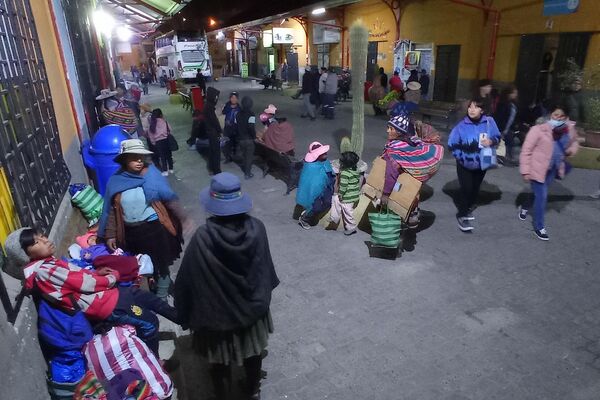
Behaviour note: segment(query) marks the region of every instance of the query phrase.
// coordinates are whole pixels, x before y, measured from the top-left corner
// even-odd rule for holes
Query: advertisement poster
[[[273,36],[273,44],[294,44],[294,30],[290,28],[272,28]]]
[[[406,53],[404,67],[408,70],[418,69],[420,60],[421,53],[420,51],[409,51]]]

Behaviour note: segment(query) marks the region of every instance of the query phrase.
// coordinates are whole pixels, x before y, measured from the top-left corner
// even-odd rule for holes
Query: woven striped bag
[[[101,215],[103,207],[103,197],[90,186],[86,186],[86,187],[72,196],[72,201],[75,206],[80,209],[85,218],[91,226],[97,223]]]
[[[396,248],[399,246],[402,223],[402,219],[397,215],[386,208],[385,212],[382,210],[378,212],[369,213],[368,217],[372,228],[371,241],[373,244],[392,248]]]

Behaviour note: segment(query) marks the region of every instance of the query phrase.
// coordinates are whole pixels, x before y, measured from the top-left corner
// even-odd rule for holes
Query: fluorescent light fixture
[[[326,9],[322,7],[321,8],[317,8],[312,11],[313,16],[314,15],[318,15],[323,14],[326,12]]]
[[[126,26],[119,26],[116,30],[117,37],[120,41],[125,42],[129,41],[130,40],[133,33],[132,32],[129,27],[125,25]]]
[[[95,26],[97,30],[108,37],[111,37],[113,28],[115,24],[115,20],[112,16],[101,9],[98,9],[92,13],[92,18]]]
[[[226,50],[230,51],[231,49],[232,51],[232,42],[228,42],[230,41],[226,42]]]

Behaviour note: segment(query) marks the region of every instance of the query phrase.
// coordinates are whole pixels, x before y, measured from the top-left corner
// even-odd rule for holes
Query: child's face
[[[29,256],[31,260],[38,260],[48,258],[53,256],[55,250],[55,246],[53,242],[49,240],[46,236],[42,235],[34,235],[34,244],[28,247],[26,250],[27,255]]]
[[[89,246],[93,246],[97,245],[97,237],[96,235],[92,235],[88,238],[87,242]]]

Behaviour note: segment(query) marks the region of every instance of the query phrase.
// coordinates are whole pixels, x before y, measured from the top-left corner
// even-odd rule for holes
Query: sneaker
[[[534,230],[534,232],[538,239],[545,241],[549,241],[549,237],[545,228],[543,228],[539,230]]]
[[[162,174],[161,175],[166,177],[170,174],[169,173],[168,171],[164,171],[160,173]]]
[[[524,221],[526,220],[528,214],[528,210],[521,207],[519,211],[519,212],[518,216],[519,220]]]
[[[298,223],[303,229],[308,230],[311,228],[310,224],[306,221],[304,220],[302,216],[299,219]]]
[[[460,230],[464,232],[469,232],[473,230],[474,228],[471,224],[469,220],[465,217],[457,217],[457,219],[458,225]]]
[[[193,145],[190,145],[188,149],[191,151],[197,151],[197,147],[196,144],[191,144]]]
[[[420,214],[419,210],[418,210],[411,212],[407,222],[407,225],[409,229],[416,229],[418,226],[420,222]]]
[[[600,190],[599,190],[594,193],[590,194],[589,197],[593,199],[600,199]]]
[[[344,235],[349,236],[353,235],[357,233],[357,231],[358,230],[354,229],[350,231],[346,231],[345,230]]]
[[[174,174],[174,170],[173,169],[169,169],[168,173],[169,171],[169,174]]]
[[[475,218],[471,212],[469,212],[464,218],[468,221],[474,221],[475,219]]]

